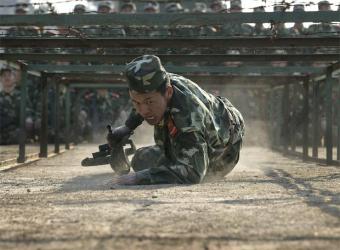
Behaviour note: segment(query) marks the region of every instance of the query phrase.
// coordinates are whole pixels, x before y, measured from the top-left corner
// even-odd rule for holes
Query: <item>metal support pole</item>
[[[42,96],[41,100],[42,104],[41,117],[41,124],[40,143],[40,152],[39,157],[47,157],[48,153],[48,102],[48,90],[47,75],[43,73],[41,77],[41,90]]]
[[[332,164],[333,146],[332,133],[332,129],[333,121],[332,123],[333,118],[332,101],[332,73],[332,69],[327,68],[326,79],[326,86],[325,84],[326,92],[325,104],[326,116],[326,133],[325,137],[326,151],[326,160],[327,164]]]
[[[312,125],[313,129],[313,144],[312,157],[317,158],[318,158],[318,149],[320,141],[320,97],[319,99],[320,83],[318,82],[313,82],[313,101],[312,99],[313,105],[313,113],[312,117],[313,121]]]
[[[20,120],[19,149],[19,156],[17,160],[18,163],[24,163],[26,159],[25,149],[26,133],[26,114],[27,94],[27,72],[26,67],[22,66],[21,67],[21,82],[20,87],[21,91],[20,110]]]
[[[283,96],[282,100],[283,118],[283,127],[282,125],[283,133],[283,147],[285,152],[289,151],[288,150],[288,146],[290,141],[290,137],[289,120],[289,86],[287,83],[285,86],[284,84]]]
[[[337,96],[337,128],[337,160],[340,161],[340,76],[337,80],[337,85],[338,89]]]
[[[59,109],[60,101],[60,92],[59,83],[57,82],[55,82],[55,93],[54,104],[55,116],[54,125],[55,137],[54,144],[55,142],[55,147],[54,151],[55,153],[59,153],[60,151],[60,145],[59,132],[60,128],[59,124],[60,116],[60,107]]]
[[[290,98],[287,102],[289,103],[289,105],[293,104],[293,108],[292,110],[289,110],[290,117],[289,121],[290,125],[290,139],[291,149],[294,153],[296,150],[296,145],[297,127],[297,123],[296,118],[297,120],[296,113],[297,107],[294,106],[298,102],[296,101],[297,97],[297,85],[300,84],[299,82],[297,83],[292,85],[292,92]]]
[[[71,105],[70,92],[70,88],[67,86],[66,94],[65,99],[66,97],[65,110],[65,123],[66,121],[65,127],[66,125],[65,131],[66,129],[65,138],[65,149],[70,149],[70,111]]]
[[[307,160],[308,156],[308,151],[309,143],[308,139],[309,111],[309,77],[306,77],[303,82],[304,96],[304,101],[303,114],[304,118],[303,123],[303,159],[306,160]]]

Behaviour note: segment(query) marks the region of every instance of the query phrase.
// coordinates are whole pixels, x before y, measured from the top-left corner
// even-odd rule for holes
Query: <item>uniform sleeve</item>
[[[207,145],[200,131],[194,131],[190,132],[178,133],[175,138],[172,138],[171,147],[172,147],[169,151],[172,155],[163,159],[159,162],[159,167],[145,170],[137,172],[137,176],[138,184],[168,184],[172,183],[185,184],[192,184],[201,182],[206,173],[209,162]]]

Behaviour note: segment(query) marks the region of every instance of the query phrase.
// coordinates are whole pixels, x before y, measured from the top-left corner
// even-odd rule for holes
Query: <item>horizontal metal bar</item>
[[[318,73],[323,72],[323,68],[318,68],[306,66],[286,66],[288,67],[254,66],[228,67],[224,66],[165,66],[165,67],[168,72],[179,73],[200,73],[204,72],[209,73],[220,73],[239,74],[243,75],[256,74],[293,74],[300,73],[305,74]],[[52,65],[37,64],[33,65],[29,65],[27,69],[32,70],[42,71],[48,73],[56,73],[79,72],[79,74],[83,72],[91,72],[94,74],[116,73],[117,74],[122,73],[125,69],[126,65],[58,65]]]
[[[41,48],[46,47],[63,48],[61,47],[70,48],[76,47],[79,48],[193,48],[206,47],[211,49],[212,45],[214,49],[219,48],[236,48],[287,47],[291,48],[298,47],[340,47],[340,37],[318,37],[304,36],[302,37],[279,38],[261,37],[256,37],[224,38],[219,37],[201,38],[127,38],[123,39],[119,38],[88,38],[84,39],[78,38],[34,38],[24,37],[18,38],[2,37],[0,40],[0,47],[9,48],[13,48],[17,47],[24,48],[37,47]]]
[[[325,72],[322,72],[322,75],[314,76],[313,80],[316,81],[320,81],[326,79],[327,72],[327,68],[332,72],[332,77],[339,77],[340,73],[340,61],[338,61],[330,65],[323,71]]]
[[[261,62],[276,61],[333,61],[340,60],[340,54],[271,54],[258,55],[250,54],[252,55],[244,54],[237,55],[219,54],[208,54],[186,55],[182,55],[174,54],[170,55],[158,54],[163,63],[172,62],[182,63],[189,62],[200,62],[219,63],[229,61]],[[48,61],[65,61],[70,62],[74,61],[81,62],[92,62],[92,61],[115,64],[123,64],[128,62],[140,55],[138,54],[121,55],[117,54],[94,55],[82,54],[55,54],[33,53],[24,54],[22,53],[0,53],[0,59],[5,60],[16,60],[35,61],[39,60]]]
[[[127,83],[123,84],[121,82],[119,83],[73,83],[68,86],[71,88],[104,88],[108,89],[115,88],[113,89],[121,88],[119,89],[125,88],[125,90],[128,86]]]
[[[180,75],[182,75],[194,81],[201,84],[217,85],[236,84],[247,84],[256,85],[261,84],[276,85],[280,85],[297,82],[302,80],[305,76],[280,76],[276,75],[258,76],[241,76],[219,75],[201,75],[189,74],[185,73]],[[122,83],[126,83],[126,79],[120,75],[110,75],[109,77],[106,75],[93,76],[93,74],[89,75],[81,75],[73,73],[75,75],[68,74],[61,78],[63,79],[57,82],[64,84],[78,83],[81,84],[99,84],[104,83],[114,84],[118,82]]]
[[[167,25],[172,26],[180,24],[193,25],[209,25],[224,24],[229,22],[250,23],[294,22],[339,22],[340,18],[338,12],[334,11],[308,11],[303,12],[276,12],[254,13],[198,13],[170,14],[164,13],[151,15],[138,13],[133,15],[128,14],[107,14],[95,15],[91,14],[77,15],[69,15],[65,14],[53,15],[0,15],[0,26],[58,26],[63,26],[100,25],[122,25],[126,26],[135,25],[139,25],[154,26],[155,24],[160,25]]]

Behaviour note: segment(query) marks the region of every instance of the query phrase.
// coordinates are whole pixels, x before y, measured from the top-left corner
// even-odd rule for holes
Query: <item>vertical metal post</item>
[[[19,155],[17,161],[19,163],[24,163],[26,159],[25,149],[26,133],[26,114],[27,94],[27,72],[26,67],[22,65],[20,71],[21,69],[21,80],[20,87],[21,91],[20,96],[21,94],[20,105],[20,122],[19,143]]]
[[[312,126],[313,128],[313,142],[312,157],[317,158],[318,158],[318,151],[320,136],[320,97],[319,99],[320,83],[318,82],[313,82],[313,116],[312,114],[313,120]]]
[[[336,102],[337,108],[337,160],[340,161],[340,76],[337,80],[337,86],[338,90],[337,95],[337,104]]]
[[[309,77],[306,77],[303,82],[304,95],[303,98],[304,102],[303,111],[304,120],[303,121],[303,159],[306,160],[307,160],[308,156],[308,151],[309,143],[308,139],[309,117]]]
[[[54,83],[55,85],[55,95],[54,102],[55,118],[54,123],[55,139],[54,144],[55,142],[55,147],[54,151],[55,153],[59,153],[60,151],[60,144],[59,133],[59,129],[60,111],[59,104],[60,106],[60,92],[59,83],[55,81]]]
[[[41,123],[40,144],[40,152],[39,157],[47,157],[48,153],[47,145],[48,143],[48,90],[47,75],[44,73],[42,73],[41,80],[41,90],[42,96],[41,100],[42,104],[41,117]]]
[[[70,92],[70,88],[71,87],[67,86],[66,94],[65,99],[66,99],[65,108],[65,127],[66,132],[65,135],[65,149],[70,149],[70,113],[71,103]]]
[[[333,86],[332,79],[332,70],[331,68],[327,68],[326,73],[326,83],[325,87],[326,93],[325,101],[326,119],[326,133],[325,137],[326,151],[326,160],[327,164],[332,164],[333,147],[332,132],[332,128],[333,122],[332,123],[333,118],[332,101],[332,84]]]
[[[296,113],[297,107],[294,106],[295,104],[296,106],[297,90],[297,84],[300,84],[300,82],[299,82],[292,85],[292,90],[291,97],[288,101],[290,107],[293,103],[293,110],[289,110],[290,116],[289,122],[290,124],[290,138],[291,150],[295,152],[296,150],[296,132],[297,128]]]
[[[283,117],[283,128],[282,126],[283,132],[283,147],[285,152],[287,152],[290,139],[289,120],[289,85],[285,83],[284,88],[282,101]]]

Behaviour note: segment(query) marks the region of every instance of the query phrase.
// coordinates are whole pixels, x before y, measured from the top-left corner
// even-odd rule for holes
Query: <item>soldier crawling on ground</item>
[[[182,76],[166,72],[158,57],[151,55],[145,55],[135,59],[127,65],[125,73],[129,84],[129,92],[134,108],[123,126],[115,130],[113,136],[135,127],[144,120],[150,125],[154,126],[154,137],[156,145],[138,149],[131,161],[131,165],[135,172],[113,178],[113,184],[132,184],[199,183],[211,176],[224,176],[230,172],[238,162],[244,131],[244,122],[241,114],[226,98],[212,95],[200,88],[197,84]],[[110,134],[108,140],[110,144]]]

